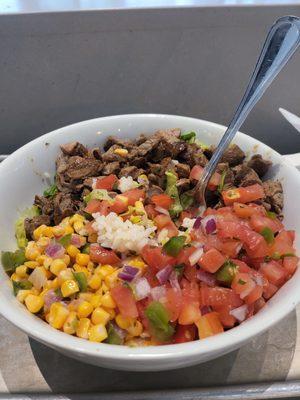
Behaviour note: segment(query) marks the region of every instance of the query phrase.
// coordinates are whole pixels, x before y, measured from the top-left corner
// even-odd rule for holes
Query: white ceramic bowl
[[[88,363],[116,369],[141,371],[174,369],[199,363],[215,358],[238,348],[257,335],[268,329],[293,310],[300,298],[300,268],[296,273],[259,313],[239,326],[222,334],[199,341],[182,344],[140,348],[134,348],[94,343],[65,334],[52,328],[46,323],[28,312],[13,296],[8,277],[0,267],[1,282],[0,291],[0,313],[8,320],[35,339],[69,356]],[[7,158],[0,166],[0,185],[1,189],[0,204],[0,236],[1,250],[14,250],[16,246],[14,236],[14,223],[19,211],[32,204],[34,195],[42,192],[47,185],[44,178],[45,171],[53,177],[55,169],[54,161],[58,153],[60,144],[76,140],[90,147],[101,145],[107,136],[112,134],[127,138],[133,138],[142,132],[151,134],[158,129],[177,127],[186,130],[195,130],[204,143],[217,143],[226,128],[211,122],[178,116],[147,114],[136,115],[124,115],[94,119],[65,127],[40,137],[24,146]],[[285,195],[284,222],[287,228],[297,230],[296,245],[299,250],[300,214],[298,208],[298,200],[300,196],[300,174],[293,166],[289,164],[275,151],[258,141],[240,132],[235,140],[246,153],[258,152],[271,159],[274,164],[270,175],[282,181]]]

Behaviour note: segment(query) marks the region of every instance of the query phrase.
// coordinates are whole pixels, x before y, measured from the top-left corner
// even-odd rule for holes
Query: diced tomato
[[[225,255],[228,257],[233,258],[231,257],[236,257],[241,249],[241,242],[237,240],[227,240],[223,242],[222,242],[220,251]]]
[[[249,218],[253,215],[257,215],[262,214],[261,209],[259,206],[255,205],[257,207],[253,207],[253,205],[248,205],[236,202],[234,202],[233,205],[233,209],[236,215],[241,218]]]
[[[146,270],[143,276],[144,277],[146,278],[149,284],[152,288],[160,285],[160,284],[156,276],[157,270],[157,269],[150,266],[146,269]]]
[[[169,195],[165,194],[160,194],[156,195],[151,196],[151,200],[156,206],[161,207],[167,210],[169,209],[173,202],[173,200]]]
[[[102,201],[94,199],[90,200],[84,210],[86,212],[90,214],[96,213],[98,212],[102,215],[106,216],[109,212],[109,203],[106,201]]]
[[[137,302],[136,301],[136,305],[138,312],[139,317],[142,323],[146,330],[149,330],[149,321],[145,314],[145,311],[148,306],[151,302],[152,301],[149,297],[147,298],[146,298]]]
[[[261,309],[265,306],[266,302],[265,301],[261,296],[259,299],[255,301],[254,306],[254,314],[255,314]]]
[[[195,325],[178,325],[176,331],[175,336],[174,334],[173,342],[177,344],[179,343],[183,343],[195,340],[196,338],[197,330]]]
[[[205,252],[213,248],[218,250],[221,251],[222,251],[223,242],[221,240],[217,235],[207,235],[206,237],[206,241],[204,246],[204,250]]]
[[[295,271],[297,269],[298,261],[298,257],[294,256],[287,256],[283,258],[283,268],[287,271],[289,275],[292,275]]]
[[[264,263],[261,264],[261,267],[259,271],[260,272],[267,278],[269,282],[277,286],[281,286],[284,282],[287,276],[287,272],[277,261],[273,260],[272,261]]]
[[[263,258],[269,255],[270,251],[270,250],[265,240],[263,240],[253,249],[249,248],[248,246],[244,246],[247,252],[248,256],[252,259]]]
[[[194,252],[196,249],[196,248],[192,246],[190,247],[184,247],[180,252],[176,259],[176,263],[179,264],[181,264],[190,265],[189,258]]]
[[[110,205],[110,211],[119,214],[124,212],[127,211],[128,207],[128,198],[122,195],[117,195],[114,200],[113,204]]]
[[[235,276],[232,282],[231,287],[242,299],[246,297],[255,287],[256,285],[250,274],[246,273],[238,272]]]
[[[242,305],[243,303],[239,296],[231,289],[219,287],[200,287],[200,301],[201,305],[205,305],[215,307],[226,305],[231,307],[236,308]]]
[[[183,325],[187,325],[195,323],[199,318],[201,314],[200,314],[199,291],[197,283],[190,283],[184,280],[183,281],[183,287],[182,291],[183,299],[182,307],[178,319],[179,324]]]
[[[251,268],[247,265],[248,264],[238,259],[232,259],[233,263],[237,265],[238,267],[238,271],[242,273],[249,273],[251,272]]]
[[[275,238],[273,243],[270,248],[270,255],[277,254],[280,256],[287,254],[289,255],[294,254],[293,242],[291,238],[291,236],[287,231],[283,230],[282,229]]]
[[[135,318],[138,317],[138,310],[133,295],[132,290],[120,284],[111,289],[111,294],[113,298],[116,303],[119,310],[122,316],[131,318]]]
[[[90,258],[92,262],[98,263],[103,265],[106,264],[117,264],[121,261],[120,259],[113,250],[110,250],[106,249],[95,243],[90,244]]]
[[[96,232],[96,231],[93,227],[94,221],[90,221],[85,224],[85,229],[88,233],[89,234],[97,233]]]
[[[207,239],[206,235],[202,232],[202,229],[192,229],[190,233],[191,238],[193,241],[198,242],[202,244],[206,243]]]
[[[118,180],[117,176],[113,174],[103,177],[97,179],[95,185],[95,189],[102,189],[111,190],[115,187],[114,186]]]
[[[214,312],[215,310],[218,314],[221,322],[224,327],[230,328],[234,326],[236,322],[236,318],[231,315],[230,312],[232,309],[232,307],[227,305],[221,305],[223,306],[214,307]]]
[[[197,270],[196,265],[190,265],[190,263],[187,263],[184,270],[184,275],[187,279],[188,281],[192,282],[196,282],[198,280],[197,277]]]
[[[147,264],[156,271],[162,269],[168,265],[174,265],[176,262],[176,258],[172,257],[168,255],[163,252],[161,247],[154,247],[149,245],[145,245],[147,246],[144,246],[141,253],[142,257],[146,263]]]
[[[215,172],[212,176],[208,184],[208,189],[212,191],[216,190],[221,180],[221,175],[217,172]],[[195,165],[191,170],[189,178],[192,180],[199,180],[202,175],[204,168],[199,165]]]
[[[226,259],[218,250],[214,249],[210,249],[210,250],[203,254],[200,259],[198,263],[205,271],[213,273],[217,271],[224,263]]]
[[[195,165],[191,170],[189,178],[192,180],[197,180],[197,181],[201,178],[203,171],[204,168],[203,167],[199,165]]]
[[[258,184],[255,184],[250,186],[237,188],[238,189],[230,189],[222,192],[222,195],[225,205],[230,205],[234,203],[234,202],[245,203],[253,202],[262,198],[265,196],[264,191],[262,186]]]
[[[287,232],[290,237],[290,238],[292,242],[291,244],[293,244],[293,243],[295,239],[295,231],[293,230],[288,230]]]
[[[144,190],[140,189],[133,189],[128,191],[127,191],[122,194],[123,196],[127,197],[129,206],[134,206],[136,201],[143,200],[144,200],[146,195]]]
[[[207,337],[212,336],[219,333],[222,333],[224,330],[217,312],[212,312],[204,315],[200,317],[200,318],[196,323],[198,329],[199,339],[203,339]]]
[[[276,219],[272,219],[267,217],[255,214],[250,217],[250,224],[252,229],[259,233],[266,227],[270,229],[275,233],[283,229],[283,225],[280,221]]]
[[[168,237],[170,238],[178,235],[178,230],[176,226],[169,216],[162,214],[158,214],[154,219],[154,223],[155,223],[159,230],[166,229],[168,230]]]
[[[144,207],[147,214],[148,218],[153,220],[159,213],[157,210],[156,211],[154,205],[150,204],[147,205],[144,206],[146,207]]]
[[[185,210],[181,212],[180,214],[179,221],[181,225],[183,221],[186,218],[191,218],[193,217],[191,212],[189,211]]]
[[[263,293],[263,297],[267,300],[271,298],[278,290],[278,287],[275,285],[271,283],[267,283],[269,284],[264,288]]]
[[[172,323],[173,322],[177,320],[180,314],[182,307],[183,300],[182,297],[181,290],[172,288],[168,288],[166,294],[166,301],[165,305],[170,315],[170,319]]]
[[[258,285],[257,285],[244,299],[246,304],[252,304],[256,302],[256,301],[262,297],[263,291],[263,287]]]

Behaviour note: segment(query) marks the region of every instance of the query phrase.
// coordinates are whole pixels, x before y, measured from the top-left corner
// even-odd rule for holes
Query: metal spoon
[[[227,129],[219,143],[209,162],[205,167],[202,175],[195,189],[195,193],[202,208],[206,207],[205,198],[205,192],[207,184],[217,165],[224,152],[252,109],[262,96],[272,82],[294,53],[299,45],[300,41],[300,18],[293,16],[285,16],[278,19],[271,28],[267,36],[253,73],[244,95]]]

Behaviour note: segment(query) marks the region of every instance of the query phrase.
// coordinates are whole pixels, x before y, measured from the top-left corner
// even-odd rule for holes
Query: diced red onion
[[[251,283],[250,283],[248,288],[243,291],[240,295],[240,298],[243,299],[251,293],[251,292],[255,287],[255,282],[252,280],[251,279]]]
[[[55,292],[54,289],[49,289],[51,290],[47,291],[44,297],[44,306],[46,310],[49,310],[51,306],[54,302],[58,302],[62,300],[62,297],[58,296]]]
[[[119,327],[116,323],[112,322],[110,323],[112,324],[114,329],[118,335],[122,340],[126,338],[127,332]]]
[[[201,269],[200,268],[197,272],[197,277],[201,282],[205,283],[209,286],[215,286],[216,284],[216,279],[214,275]]]
[[[151,288],[146,278],[142,277],[142,278],[137,279],[135,283],[135,296],[137,300],[141,300],[145,298],[150,294],[151,290]]]
[[[61,244],[52,242],[46,247],[45,252],[45,254],[49,257],[53,258],[54,259],[63,257],[65,253],[65,249],[64,248]]]
[[[168,210],[164,209],[163,207],[157,206],[156,205],[155,210],[162,214],[169,216],[169,214]]]
[[[158,280],[160,284],[162,284],[166,283],[172,271],[173,270],[171,266],[167,265],[169,266],[167,266],[159,271],[156,275],[156,277]]]
[[[175,270],[173,270],[170,275],[169,280],[170,283],[172,288],[180,291],[181,290],[178,279],[178,275]]]
[[[193,228],[195,229],[199,229],[201,225],[201,222],[203,218],[201,217],[197,217],[194,223]]]
[[[151,289],[151,295],[154,301],[158,301],[162,298],[166,296],[166,290],[164,286],[158,286]]]
[[[39,268],[35,268],[31,274],[30,275],[28,279],[33,285],[35,289],[39,290],[44,286],[47,281],[47,278],[45,273],[43,269]]]
[[[80,248],[82,246],[81,237],[80,235],[76,234],[72,234],[71,239],[71,244],[78,248]]]
[[[202,219],[201,224],[202,228],[206,234],[211,234],[215,233],[217,228],[216,223],[216,217],[213,215],[209,215]]]
[[[202,306],[201,309],[201,314],[202,316],[211,312],[212,312],[212,308],[209,306]]]
[[[239,322],[241,322],[245,320],[248,312],[248,307],[245,303],[245,305],[243,305],[230,311],[229,314],[236,318]]]
[[[196,264],[199,260],[201,257],[203,253],[203,249],[202,246],[198,248],[190,255],[189,260],[189,261],[192,266]]]
[[[123,280],[128,282],[132,282],[139,272],[139,269],[128,265],[125,265],[122,270],[118,275],[119,278]]]

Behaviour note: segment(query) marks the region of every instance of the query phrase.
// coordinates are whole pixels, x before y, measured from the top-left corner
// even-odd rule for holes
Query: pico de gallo
[[[208,208],[200,213],[193,191],[214,149],[197,141],[195,133],[172,130],[155,132],[151,137],[142,136],[133,142],[110,137],[102,149],[88,149],[80,143],[70,143],[62,146],[62,153],[58,156],[56,180],[41,196],[36,196],[33,207],[25,211],[16,222],[16,236],[19,248],[14,252],[2,251],[2,264],[10,277],[14,294],[27,310],[41,318],[53,328],[83,339],[117,345],[140,346],[173,344],[205,339],[235,327],[255,315],[294,273],[298,264],[294,244],[295,232],[285,228],[282,222],[283,197],[281,183],[272,180],[262,181],[271,163],[256,154],[249,161],[237,145],[230,147],[211,179],[206,192]]]

